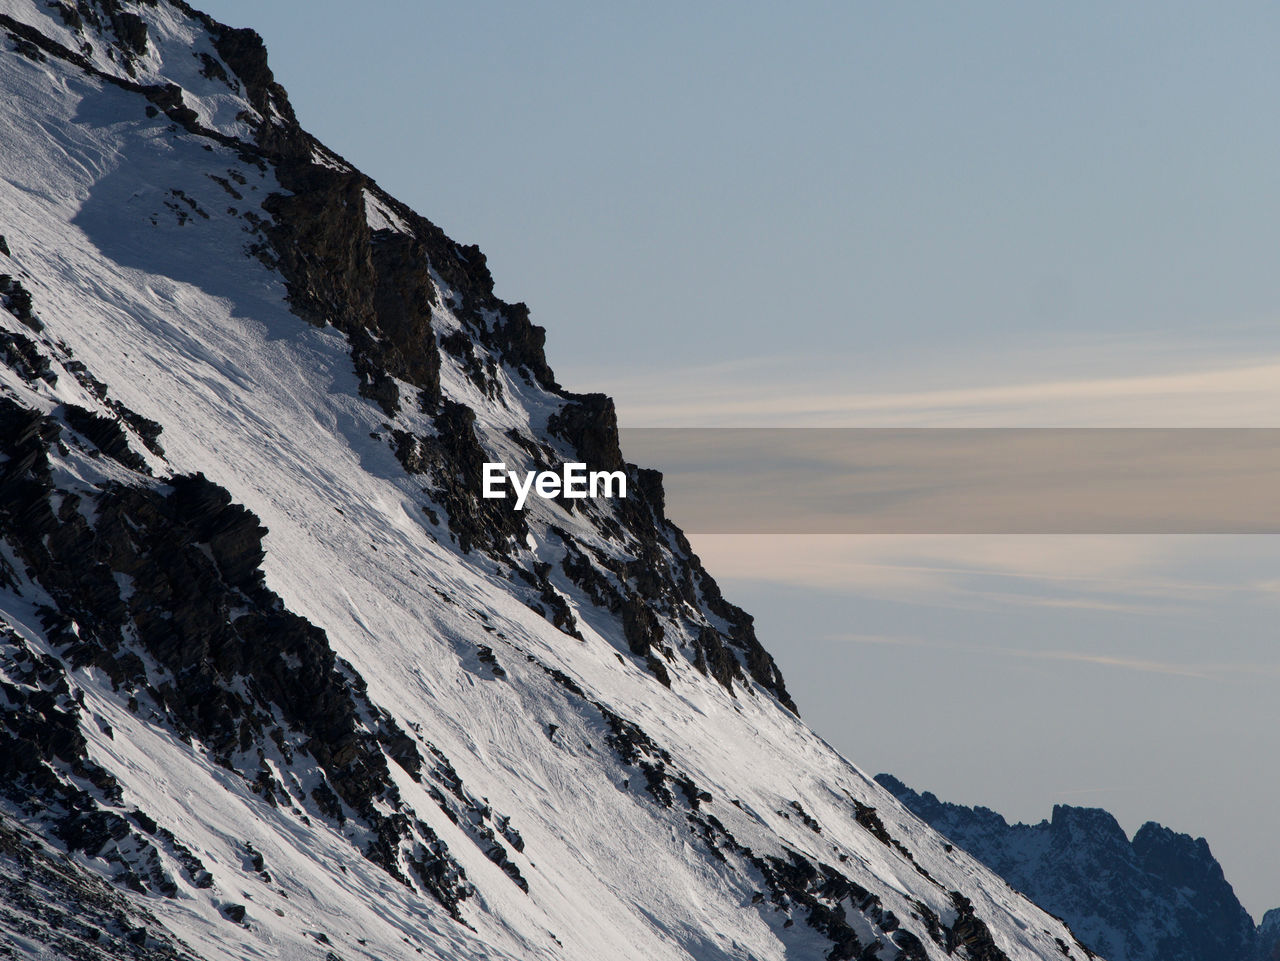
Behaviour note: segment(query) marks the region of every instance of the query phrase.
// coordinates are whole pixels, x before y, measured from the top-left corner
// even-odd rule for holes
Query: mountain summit
[[[1009,823],[992,809],[943,802],[930,792],[918,793],[890,774],[879,774],[876,780],[923,820],[982,861],[1047,910],[1065,919],[1084,942],[1111,961],[1253,961],[1267,958],[1277,940],[1280,912],[1270,912],[1259,929],[1238,900],[1204,838],[1193,839],[1154,822],[1145,823],[1130,840],[1113,815],[1102,809],[1055,804],[1051,818],[1034,825]]]
[[[927,827],[804,726],[748,615],[728,602],[665,514],[659,474],[624,463],[611,400],[558,385],[526,306],[499,301],[479,249],[458,244],[301,129],[255,32],[225,27],[177,0],[1,0],[0,88],[0,953],[8,957],[386,959],[1077,959],[1090,957],[1065,928]],[[480,497],[480,470],[492,460],[522,471],[578,463],[627,475],[626,499],[499,501]]]

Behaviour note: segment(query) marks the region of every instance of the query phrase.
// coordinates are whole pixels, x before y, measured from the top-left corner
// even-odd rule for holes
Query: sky
[[[1280,8],[1273,4],[940,2],[465,3],[202,0],[216,18],[260,31],[305,127],[457,239],[483,248],[502,298],[529,303],[558,377],[568,388],[612,393],[624,426],[1280,426],[1280,132],[1274,52],[1280,45]],[[1280,903],[1278,717],[1280,546],[1275,537],[697,536],[693,543],[730,597],[748,606],[810,724],[852,761],[957,802],[986,804],[1014,819],[1038,821],[1058,802],[1107,807],[1131,833],[1149,818],[1208,840],[1247,908],[1256,915]]]

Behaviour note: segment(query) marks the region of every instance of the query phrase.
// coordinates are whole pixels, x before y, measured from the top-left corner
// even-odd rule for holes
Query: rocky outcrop
[[[434,746],[401,730],[387,713],[369,701],[359,675],[335,656],[323,631],[288,611],[265,583],[262,571],[264,529],[256,517],[201,474],[156,482],[132,444],[145,441],[120,426],[140,417],[108,396],[98,380],[79,364],[73,371],[119,419],[67,404],[53,417],[0,396],[0,588],[21,594],[33,590],[48,598],[40,613],[46,643],[61,659],[49,658],[11,628],[0,629],[0,690],[9,706],[0,717],[0,792],[34,816],[53,819],[55,833],[68,847],[118,864],[118,881],[132,888],[173,896],[179,883],[161,867],[157,845],[186,867],[185,883],[200,889],[208,877],[198,859],[142,812],[124,810],[114,778],[87,757],[80,698],[65,671],[88,667],[101,670],[137,714],[148,715],[244,778],[268,803],[305,810],[340,824],[353,817],[373,835],[364,854],[399,880],[430,892],[455,915],[471,890],[465,874],[432,829],[402,802],[387,765],[394,762],[415,780],[433,783],[437,802],[524,891],[528,885],[506,852],[524,846],[510,822],[470,795],[447,759]],[[132,484],[104,478],[71,491],[55,484],[55,469],[69,457],[107,457],[134,475]],[[52,345],[23,344],[24,365],[50,372],[77,364],[64,355],[54,363]],[[264,761],[267,744],[280,754],[287,779]],[[73,476],[93,476],[79,466]]]
[[[550,433],[568,441],[590,469],[616,471],[624,468],[619,442],[616,412],[612,399],[603,394],[595,393],[575,396],[550,418],[548,425]]]
[[[591,469],[625,470],[630,496],[597,520],[631,560],[571,559],[571,547],[562,561],[585,601],[602,604],[615,613],[637,601],[669,616],[702,599],[716,626],[704,619],[682,630],[688,659],[727,687],[748,678],[795,711],[778,668],[756,638],[751,618],[724,598],[683,537],[666,519],[660,474],[624,463],[613,402],[603,394],[570,394],[559,387],[545,357],[545,330],[531,322],[528,306],[497,299],[485,257],[477,247],[457,244],[428,220],[406,207],[304,132],[270,70],[260,38],[253,31],[231,30],[204,18],[232,83],[240,84],[257,113],[253,147],[285,189],[263,204],[274,220],[267,229],[272,262],[285,278],[293,310],[313,324],[331,324],[346,334],[362,392],[393,418],[405,402],[400,384],[415,388],[414,408],[434,415],[434,434],[392,430],[390,440],[405,469],[429,476],[427,516],[442,520],[464,551],[479,549],[508,562],[538,593],[530,602],[573,635],[572,615],[560,608],[559,593],[538,571],[539,560],[521,556],[528,525],[506,502],[480,498],[480,464],[493,458],[476,426],[475,413],[459,400],[443,397],[439,383],[443,349],[487,398],[502,404],[501,368],[563,400],[547,421],[546,438],[517,432],[516,441],[532,455],[528,467],[544,468],[557,460],[547,442],[561,440]],[[675,648],[653,654],[654,644],[635,635],[634,621],[627,643],[661,683],[671,682],[666,662]],[[366,220],[367,202],[375,203],[399,220],[399,228],[371,230]],[[447,307],[463,326],[442,336],[435,329],[432,310]]]
[[[880,774],[876,779],[902,801],[913,813],[991,867],[1043,908],[1065,919],[1082,942],[1110,961],[1251,961],[1259,950],[1258,934],[1203,838],[1194,839],[1150,821],[1130,840],[1113,816],[1104,810],[1055,805],[1051,819],[1034,825],[1009,824],[1000,814],[983,807],[970,808],[940,801],[931,792],[916,793],[892,775]]]
[[[508,557],[516,540],[527,535],[528,527],[523,515],[515,511],[508,499],[491,500],[480,497],[483,463],[489,459],[476,434],[476,413],[464,404],[445,400],[435,418],[436,435],[422,438],[403,431],[395,435],[397,455],[409,472],[426,474],[433,481],[428,490],[434,503],[442,507],[462,550],[485,549],[500,557]]]
[[[9,312],[25,325],[38,333],[43,327],[33,313],[32,299],[29,291],[25,289],[20,281],[7,274],[0,274],[0,306]]]
[[[715,798],[682,769],[671,753],[653,740],[644,730],[593,699],[569,677],[528,655],[555,682],[596,709],[608,730],[605,741],[626,769],[643,779],[643,790],[659,807],[683,809],[690,831],[720,862],[734,862],[759,885],[752,897],[752,905],[768,904],[785,917],[783,928],[792,928],[797,918],[822,935],[831,945],[822,955],[829,961],[878,958],[884,949],[895,950],[902,961],[924,961],[928,956],[920,939],[901,928],[901,920],[885,908],[880,897],[852,881],[836,867],[787,847],[782,855],[757,852],[737,838],[706,805]],[[913,916],[924,921],[931,940],[950,955],[981,961],[1010,961],[996,944],[986,924],[975,915],[971,901],[958,891],[948,891],[955,916],[947,923],[920,901],[913,904]],[[879,842],[915,861],[904,845],[889,834],[873,808],[850,799],[859,812],[858,823]],[[798,802],[791,802],[790,811],[777,812],[790,820],[793,813],[819,834],[821,830]],[[938,883],[918,864],[914,868],[933,885]],[[622,785],[631,791],[630,777]]]
[[[0,502],[0,539],[23,564],[23,576],[52,598],[42,617],[49,642],[73,667],[91,666],[104,672],[116,688],[129,693],[131,708],[159,719],[189,741],[197,738],[221,765],[237,771],[273,804],[301,805],[335,820],[358,816],[377,835],[366,854],[403,881],[406,863],[444,904],[454,909],[468,891],[465,876],[433,833],[402,808],[386,764],[389,755],[415,776],[422,765],[412,744],[383,712],[360,700],[351,669],[338,662],[321,631],[285,609],[264,584],[261,570],[263,529],[255,517],[201,475],[175,478],[163,487],[107,483],[71,496],[54,490],[50,454],[61,443],[95,443],[89,435],[65,436],[70,427],[0,398]],[[24,776],[46,782],[46,802],[64,765],[84,764],[75,711],[63,704],[66,737],[59,739],[52,718],[10,732],[22,747],[7,752],[33,766]],[[60,829],[70,845],[95,853],[132,830],[121,816],[100,806],[113,800],[108,782],[94,804],[81,793],[59,800],[62,807],[83,812]],[[310,767],[321,776],[319,786],[301,798],[256,759],[254,749],[272,741],[300,771]],[[176,893],[171,883],[159,882],[161,893]]]
[[[1269,910],[1264,916],[1257,930],[1256,961],[1280,961],[1280,908]]]
[[[434,411],[440,400],[440,354],[434,347],[434,335],[431,320],[436,291],[430,275],[429,260],[421,243],[412,237],[388,229],[372,233],[371,260],[376,278],[373,294],[373,306],[383,346],[377,357],[378,364],[390,374],[420,388],[419,405],[425,411]]]
[[[8,957],[16,957],[9,945],[42,945],[49,956],[74,961],[195,961],[192,957],[152,916],[138,908],[117,890],[61,852],[50,848],[39,836],[0,813],[0,948]]]
[[[1138,865],[1148,874],[1157,878],[1183,895],[1176,907],[1178,927],[1187,932],[1193,957],[1232,957],[1232,951],[1246,956],[1256,936],[1254,925],[1241,905],[1205,839],[1176,832],[1155,822],[1146,822],[1130,841]]]
[[[601,604],[615,614],[641,603],[658,626],[638,634],[633,616],[627,644],[661,683],[671,683],[670,660],[681,649],[695,668],[728,688],[753,682],[795,711],[781,674],[756,637],[750,616],[725,600],[682,536],[665,518],[661,475],[623,462],[613,401],[601,394],[571,394],[560,389],[544,355],[545,332],[531,322],[527,306],[497,299],[484,256],[477,247],[458,244],[304,133],[270,69],[261,38],[251,30],[232,30],[178,3],[208,29],[220,62],[204,63],[201,74],[244,94],[255,114],[247,115],[255,142],[233,144],[246,161],[272,170],[283,189],[265,200],[267,248],[257,252],[283,275],[293,311],[312,324],[334,326],[347,337],[361,392],[392,418],[404,407],[433,414],[434,432],[390,431],[389,439],[406,470],[429,477],[424,515],[444,523],[463,551],[482,550],[512,566],[514,577],[535,589],[529,603],[572,635],[577,633],[569,602]],[[539,469],[560,460],[548,444],[559,440],[592,469],[625,470],[630,496],[594,518],[619,549],[583,554],[567,543],[561,565],[581,594],[569,599],[538,572],[543,560],[522,556],[528,525],[506,502],[480,499],[480,465],[493,457],[470,408],[440,391],[441,350],[451,355],[486,396],[502,404],[501,368],[562,399],[548,419],[545,438],[516,431],[515,438]],[[191,132],[227,144],[228,137],[201,127],[176,86],[141,85],[100,73],[80,56],[23,25],[16,26],[44,52],[61,57],[126,90],[136,90]],[[399,229],[369,229],[367,203],[374,201],[399,221]],[[433,311],[446,306],[463,326],[441,337],[435,329]],[[37,324],[25,293],[15,281],[11,310]],[[112,425],[82,423],[119,456],[128,458],[127,450],[106,440]],[[690,624],[673,624],[691,605],[706,612]],[[106,14],[86,26],[104,29]],[[567,511],[581,510],[576,502],[562,501]]]

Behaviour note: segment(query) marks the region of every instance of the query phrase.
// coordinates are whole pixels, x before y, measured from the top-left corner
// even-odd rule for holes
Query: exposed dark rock
[[[164,430],[160,424],[141,415],[109,396],[106,385],[94,377],[79,360],[65,359],[62,366],[94,397],[115,413],[116,417],[137,435],[147,449],[157,456],[164,456],[164,449],[158,441]],[[114,434],[108,427],[99,427],[108,445],[118,449],[118,444],[113,440]],[[85,412],[71,416],[92,424],[94,416],[100,419],[102,415],[92,415],[86,419]],[[48,358],[42,358],[47,365]]]
[[[96,665],[118,686],[144,694],[176,731],[196,735],[225,766],[283,720],[295,756],[313,758],[334,796],[377,832],[367,856],[399,878],[400,842],[408,840],[417,852],[409,862],[431,891],[454,913],[471,888],[427,825],[415,824],[404,814],[386,765],[384,749],[410,770],[412,746],[386,715],[363,700],[363,685],[354,686],[349,668],[338,663],[322,631],[293,614],[265,587],[261,570],[263,528],[253,514],[232,502],[228,493],[199,475],[174,479],[168,488],[108,485],[93,494],[96,521],[91,526],[78,510],[53,510],[49,454],[60,433],[57,422],[0,397],[0,535],[59,607],[46,615],[46,630],[73,663]],[[60,790],[45,758],[85,765],[74,709],[66,707],[66,724],[56,725],[42,708],[41,741],[26,735],[27,750],[3,752],[44,784],[46,792]],[[69,846],[94,851],[131,830],[122,817],[78,799],[79,815],[63,824],[62,837]],[[153,678],[126,638],[128,633],[177,684]],[[142,876],[136,883],[172,893],[172,881]],[[126,600],[116,576],[125,575],[132,588]],[[245,779],[254,781],[259,772],[244,768]],[[278,783],[259,789],[283,793]]]
[[[109,401],[109,405],[121,419],[140,439],[145,447],[157,456],[164,456],[164,450],[159,441],[163,428],[159,423],[144,417],[126,407],[118,401]]]
[[[276,81],[267,61],[267,51],[260,35],[250,28],[233,29],[195,11],[183,2],[176,2],[177,6],[203,21],[212,36],[215,49],[222,61],[237,77],[248,100],[261,118],[255,130],[255,138],[260,146],[269,153],[288,160],[309,162],[310,139],[299,127],[286,91]]]
[[[515,510],[511,499],[485,499],[481,497],[483,465],[489,458],[480,444],[475,431],[475,411],[463,404],[444,400],[435,419],[436,437],[418,438],[397,435],[397,453],[408,470],[428,473],[435,484],[429,489],[433,500],[445,510],[451,532],[455,535],[462,550],[483,549],[502,555],[514,539],[523,539],[529,531],[523,515]]]
[[[290,194],[273,194],[263,205],[275,218],[267,233],[275,251],[275,262],[286,278],[291,304],[297,313],[316,324],[331,323],[348,336],[363,394],[377,400],[389,417],[400,407],[393,376],[418,387],[420,407],[432,411],[440,400],[439,355],[431,325],[431,307],[435,296],[426,249],[413,238],[390,231],[379,231],[376,239],[366,224],[363,195],[370,183],[359,173],[334,170],[305,160],[282,162],[276,172]]]
[[[606,608],[615,614],[621,612],[622,596],[618,589],[602,571],[588,557],[584,552],[565,535],[563,539],[566,547],[566,552],[561,564],[562,569],[570,580],[584,591],[591,602],[596,606]]]
[[[80,31],[84,29],[84,21],[79,11],[76,7],[66,2],[60,2],[57,6],[57,11],[64,24],[73,30]]]
[[[185,105],[182,94],[182,89],[176,84],[171,83],[161,86],[153,86],[145,88],[145,94],[148,100],[172,119],[184,126],[194,125],[198,117],[195,111]]]
[[[69,850],[105,858],[115,869],[118,881],[135,890],[171,896],[177,888],[162,866],[153,844],[133,831],[132,825],[117,813],[99,806],[119,804],[120,790],[114,778],[90,759],[80,727],[80,707],[60,664],[36,652],[18,633],[0,625],[0,696],[8,706],[0,718],[0,794],[31,816],[53,819],[52,832]],[[127,856],[118,842],[134,834],[132,852]],[[97,793],[76,786],[77,780],[89,783]]]
[[[128,901],[122,894],[0,813],[0,930],[19,935],[29,943],[40,945],[49,956],[74,961],[100,961],[107,958],[135,961],[193,961],[191,957],[154,918]]]
[[[801,819],[806,826],[816,833],[821,834],[822,830],[820,824],[811,816],[808,813],[798,801],[792,800],[789,805],[792,809]]]
[[[456,330],[440,339],[440,348],[448,352],[458,360],[465,375],[485,396],[495,400],[502,398],[502,386],[498,376],[497,364],[492,355],[484,354],[477,350],[471,339],[461,330]]]
[[[490,666],[492,672],[495,677],[506,677],[506,671],[499,665],[491,647],[482,645],[477,648],[477,656],[480,661]]]
[[[878,840],[885,845],[893,845],[893,839],[885,828],[874,807],[865,804],[854,799],[855,815],[855,820]]]
[[[431,780],[445,789],[433,788],[432,797],[453,823],[465,831],[490,860],[499,866],[511,881],[525,893],[529,891],[528,883],[502,843],[503,839],[516,852],[524,851],[524,842],[519,832],[511,826],[510,818],[497,814],[485,800],[474,797],[466,788],[453,765],[436,746],[427,742],[426,747],[432,761]]]
[[[47,60],[40,46],[20,35],[11,32],[6,35],[9,40],[13,42],[15,51],[21,55],[38,63]]]
[[[742,678],[742,670],[739,662],[724,645],[720,633],[710,626],[703,626],[695,643],[695,667],[705,674],[709,674],[733,694],[733,680]]]
[[[440,399],[439,369],[440,361],[431,324],[431,308],[436,296],[429,269],[429,261],[425,248],[414,238],[387,230],[375,232],[371,248],[372,261],[377,281],[372,301],[383,346],[376,356],[378,364],[395,376],[417,386],[426,400],[425,409],[434,410]]]
[[[550,390],[557,390],[558,386],[545,357],[546,329],[531,323],[527,306],[522,303],[498,305],[500,318],[489,331],[481,333],[481,340],[515,368],[528,373],[536,383]],[[484,257],[476,247],[462,248],[468,262],[478,261],[477,266],[484,268]]]
[[[971,808],[942,802],[930,793],[917,794],[893,776],[881,774],[876,778],[914,813],[983,862],[1048,911],[1065,919],[1084,944],[1109,961],[1250,961],[1257,956],[1259,936],[1205,842],[1149,822],[1130,840],[1113,816],[1104,810],[1055,805],[1051,819],[1035,825],[1012,824],[986,807]]]
[[[646,667],[663,686],[670,688],[672,683],[670,674],[665,664],[651,653],[648,653],[645,658]]]
[[[729,626],[729,643],[745,653],[747,673],[765,689],[771,691],[781,703],[794,713],[798,713],[798,709],[788,693],[782,676],[772,658],[756,638],[753,618],[740,608],[725,601],[716,583],[699,565],[696,574],[703,597],[709,609],[724,620]]]
[[[963,947],[972,961],[1009,961],[1008,957],[994,942],[986,924],[975,916],[971,901],[956,890],[950,894],[958,916],[947,931],[946,950],[951,954]]]
[[[243,904],[233,903],[226,903],[220,908],[223,914],[228,920],[238,924],[244,922],[246,915],[246,908]]]
[[[229,83],[229,76],[220,61],[201,50],[195,54],[201,65],[200,72],[205,78],[219,80],[225,83]]]
[[[7,274],[0,274],[0,304],[26,326],[39,333],[43,328],[43,324],[34,316],[32,296],[20,281]]]
[[[624,602],[622,608],[623,631],[632,653],[641,656],[647,655],[656,647],[660,647],[664,634],[664,630],[651,609],[638,597],[633,595]]]
[[[146,24],[141,17],[134,13],[116,9],[111,14],[111,24],[119,40],[121,47],[128,53],[134,55],[141,55],[147,50],[148,32]]]
[[[1280,909],[1271,909],[1264,916],[1262,921],[1257,930],[1256,951],[1256,961],[1280,961]]]
[[[30,383],[41,380],[52,386],[56,385],[57,377],[47,357],[42,353],[34,342],[20,333],[10,333],[0,329],[0,361]]]
[[[145,460],[129,446],[128,437],[118,421],[74,405],[66,405],[63,409],[63,418],[72,429],[93,443],[98,450],[129,469],[146,473],[150,472]]]
[[[575,395],[548,422],[549,432],[569,442],[590,470],[623,470],[624,465],[619,445],[616,413],[612,399],[601,393]]]
[[[901,953],[899,956],[901,961],[928,961],[927,954],[923,944],[916,936],[905,930],[900,930],[893,933],[892,940]]]
[[[292,161],[278,164],[277,174],[289,194],[272,194],[262,205],[275,219],[267,233],[276,252],[278,266],[286,279],[292,310],[318,326],[329,322],[349,336],[359,331],[370,332],[375,325],[373,298],[376,282],[371,253],[371,235],[365,219],[363,193],[365,181],[361,174],[336,170],[310,162]]]

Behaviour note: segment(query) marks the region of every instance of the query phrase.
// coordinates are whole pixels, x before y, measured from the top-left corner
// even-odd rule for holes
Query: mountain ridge
[[[728,602],[663,511],[660,474],[624,463],[610,400],[558,386],[526,306],[498,301],[479,249],[458,245],[301,130],[255,33],[223,27],[182,2],[1,2],[2,253],[0,531],[0,732],[11,779],[0,807],[4,834],[39,846],[42,869],[65,877],[49,911],[0,911],[0,945],[19,957],[56,945],[64,957],[513,958],[1089,958],[1066,929],[939,838],[799,722],[783,680],[746,613]],[[627,470],[635,496],[612,504],[538,503],[521,514],[478,497],[477,465],[488,457],[535,468],[571,458]],[[66,906],[106,878],[117,895],[90,930],[65,933]],[[21,891],[32,867],[0,856],[1,891]]]
[[[1115,961],[1249,961],[1266,957],[1277,938],[1265,936],[1266,920],[1257,928],[1231,889],[1206,840],[1177,832],[1149,820],[1130,838],[1109,811],[1055,803],[1051,817],[1036,824],[1010,823],[1000,814],[983,806],[968,807],[939,800],[932,792],[917,792],[892,775],[879,774],[875,779],[918,816],[992,868],[1045,909],[1065,919],[1080,938],[1094,950]]]

